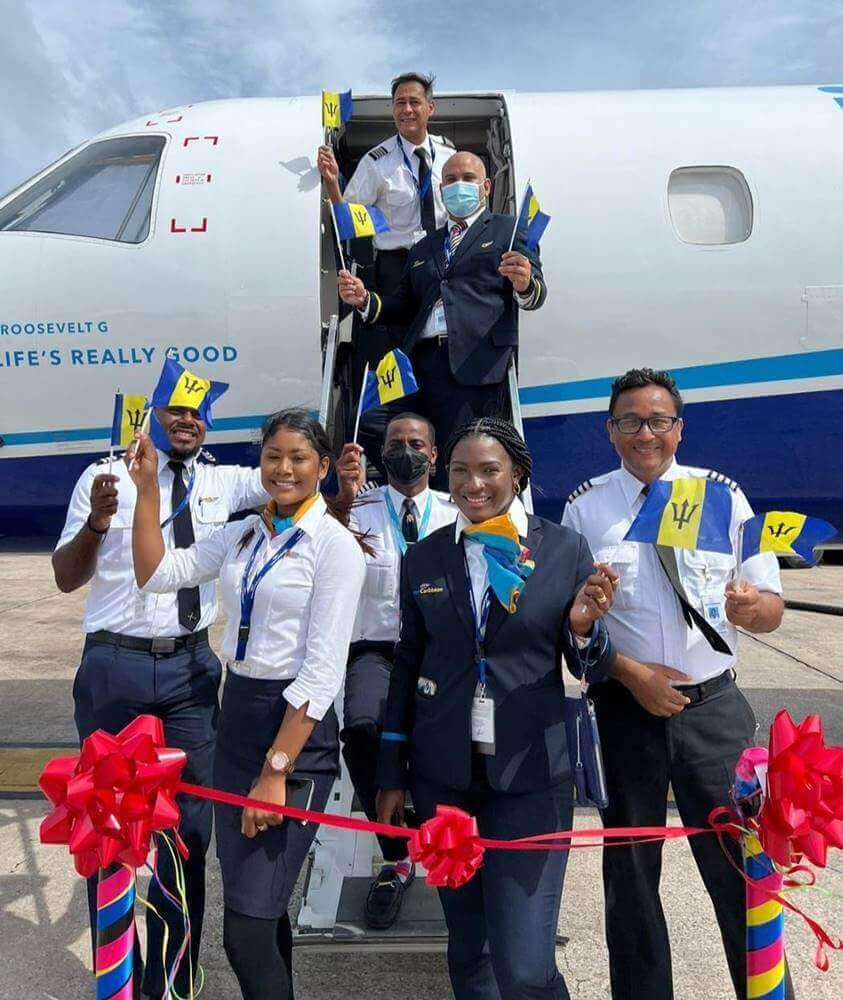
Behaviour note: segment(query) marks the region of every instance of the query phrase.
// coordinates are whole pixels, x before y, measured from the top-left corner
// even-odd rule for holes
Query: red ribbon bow
[[[816,866],[825,867],[828,846],[843,848],[843,747],[827,747],[824,742],[821,719],[816,715],[808,715],[798,727],[787,711],[783,710],[776,715],[771,729],[766,799],[758,820],[762,845],[769,856],[788,869],[804,855]]]
[[[187,758],[183,751],[165,747],[161,719],[146,715],[138,717],[114,737],[99,729],[83,742],[81,753],[53,759],[46,766],[39,780],[40,787],[54,807],[39,827],[41,843],[68,844],[78,874],[87,877],[119,860],[135,868],[144,864],[150,849],[150,837],[153,832],[176,827],[180,816],[174,795]],[[177,843],[184,849],[176,833]]]
[[[427,883],[437,887],[457,888],[468,882],[482,865],[484,848],[480,842],[476,819],[458,808],[439,804],[435,816],[425,822],[414,832],[409,844],[409,856],[412,861],[421,863],[427,871]]]

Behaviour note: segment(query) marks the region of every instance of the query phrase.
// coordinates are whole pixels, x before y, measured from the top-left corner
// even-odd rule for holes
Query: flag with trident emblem
[[[418,385],[409,359],[400,349],[394,349],[386,354],[379,363],[375,372],[368,371],[360,409],[362,413],[418,391]]]
[[[229,388],[227,383],[213,381],[196,376],[172,358],[166,358],[151,400],[152,407],[181,407],[196,410],[209,428],[213,426],[211,411],[211,404]]]
[[[111,437],[110,443],[112,447],[127,448],[134,439],[136,432],[142,429],[149,402],[147,397],[142,395],[126,395],[117,391],[115,398]]]
[[[322,124],[324,128],[337,129],[352,117],[353,110],[352,91],[340,92],[333,92],[322,90]]]
[[[733,550],[730,534],[732,507],[731,491],[726,484],[703,478],[681,478],[671,481],[659,480],[651,484],[643,505],[627,533],[624,539],[676,548],[693,549],[731,554]]]
[[[368,206],[360,204],[342,202],[333,206],[338,239],[345,240],[363,237],[372,237],[377,233],[387,232],[390,228],[381,210],[374,205]]]
[[[765,514],[760,514],[744,522],[742,526],[743,532],[741,559],[745,561],[755,555],[766,552],[777,552],[787,554],[796,554],[809,563],[815,563],[814,548],[836,534],[836,529],[827,521],[793,512],[772,511]]]

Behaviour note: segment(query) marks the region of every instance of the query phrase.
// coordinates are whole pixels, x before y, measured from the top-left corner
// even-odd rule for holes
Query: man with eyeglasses
[[[730,555],[623,541],[653,481],[703,476],[729,485],[732,498],[731,536],[736,549],[739,525],[754,514],[738,485],[720,473],[679,464],[674,457],[683,432],[683,400],[671,375],[646,368],[630,370],[614,382],[606,428],[622,464],[617,470],[586,481],[569,496],[562,521],[584,534],[597,561],[611,563],[619,574],[618,593],[605,619],[617,650],[631,659],[606,682],[592,687],[606,771],[609,805],[602,815],[605,826],[661,826],[666,824],[668,789],[671,785],[683,824],[704,827],[712,808],[729,804],[729,790],[739,754],[755,742],[756,722],[750,705],[734,682],[738,628],[761,634],[778,628],[784,609],[777,559],[770,552],[746,563],[735,582],[735,557]],[[613,1000],[670,1000],[673,996],[670,944],[659,893],[662,843],[605,849],[603,863],[607,939]],[[731,863],[716,837],[697,837],[689,844],[713,904],[737,998],[746,998],[744,883],[733,866],[742,865],[737,845],[726,837]],[[788,974],[786,995],[793,996]]]

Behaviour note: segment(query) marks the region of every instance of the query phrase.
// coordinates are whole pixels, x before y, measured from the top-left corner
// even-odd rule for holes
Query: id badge
[[[481,753],[492,755],[494,751],[495,735],[494,710],[494,700],[476,693],[472,701],[471,714],[471,740],[477,745],[476,749]]]
[[[447,332],[447,328],[444,305],[440,302],[434,307],[433,314],[433,325],[436,333]]]
[[[709,592],[701,595],[702,612],[703,616],[708,623],[714,627],[721,630],[726,627],[727,621],[725,614],[725,598],[723,594],[718,592]]]

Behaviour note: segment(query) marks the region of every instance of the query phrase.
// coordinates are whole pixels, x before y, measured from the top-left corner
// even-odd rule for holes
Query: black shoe
[[[385,865],[371,885],[366,901],[364,912],[365,923],[371,928],[381,930],[389,928],[396,920],[400,912],[405,892],[413,881],[415,876],[415,869],[413,865],[407,878],[403,880],[396,874],[393,865]]]

